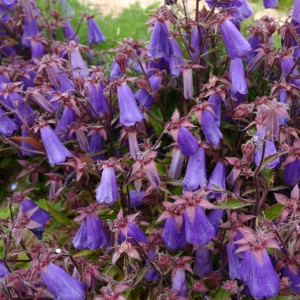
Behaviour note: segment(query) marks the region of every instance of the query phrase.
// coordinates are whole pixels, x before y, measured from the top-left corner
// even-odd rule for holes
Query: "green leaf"
[[[143,268],[141,272],[140,271],[136,278],[135,282],[133,283],[133,287],[139,284],[144,278],[144,277],[149,269],[151,268],[151,265],[147,265],[149,266]]]
[[[73,257],[77,257],[88,256],[92,254],[94,254],[95,251],[91,250],[79,250],[81,251],[77,251],[74,255],[73,253]]]
[[[272,169],[265,168],[261,171],[261,175],[270,183],[274,183],[275,175],[275,171]]]
[[[261,164],[260,170],[267,168],[268,165],[276,159],[288,153],[286,152],[288,151],[281,151],[283,152],[279,152],[275,154],[271,155],[264,159],[262,165]]]
[[[220,209],[236,209],[247,206],[252,205],[246,202],[242,201],[241,200],[232,198],[227,200],[226,203],[223,203],[215,206]]]
[[[221,287],[215,295],[214,298],[216,300],[220,300],[231,299],[231,294],[222,288]]]
[[[159,137],[163,130],[163,126],[162,125],[159,121],[163,122],[163,117],[161,112],[159,108],[155,107],[154,106],[151,116],[149,113],[149,121],[151,125],[152,125],[155,132],[158,137]],[[154,115],[155,117],[157,119],[154,119]]]
[[[71,220],[62,213],[55,209],[50,205],[47,202],[47,207],[50,214],[53,219],[56,220],[59,224],[60,225],[70,225],[72,224]]]
[[[277,219],[280,215],[285,206],[279,203],[278,203],[274,205],[265,210],[264,213],[265,218],[270,219],[268,220],[273,220]]]
[[[270,298],[268,299],[271,300],[290,300],[297,299],[293,297],[295,296],[276,296],[278,297]]]

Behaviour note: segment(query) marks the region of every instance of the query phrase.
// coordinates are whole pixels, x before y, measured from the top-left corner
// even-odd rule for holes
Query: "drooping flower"
[[[171,179],[177,179],[180,177],[183,165],[184,159],[184,155],[183,155],[178,147],[179,146],[177,146],[173,148],[172,155],[172,159],[170,167],[168,171],[168,174]]]
[[[295,62],[292,56],[287,55],[280,58],[280,63],[281,69],[286,79],[288,75],[291,71],[291,77],[288,81],[288,82],[293,84],[297,86],[298,87],[300,87],[300,79],[295,78],[291,78],[294,77],[296,77],[300,75],[297,68],[294,68],[293,68],[294,66]],[[293,69],[292,71],[292,67]]]
[[[238,92],[241,94],[247,94],[248,92],[248,88],[243,65],[241,58],[236,58],[231,60],[230,69],[231,92],[233,94],[234,94]]]
[[[100,82],[96,79],[94,79],[90,82],[89,87],[89,99],[90,103],[93,108],[92,110],[90,107],[91,114],[92,114],[94,118],[96,118],[95,113],[100,114],[98,115],[103,116],[109,109],[109,107],[107,99],[104,94],[104,88]]]
[[[71,276],[63,269],[52,263],[50,263],[46,268],[42,269],[41,274],[43,280],[47,288],[57,299],[64,300],[83,300],[85,297],[85,292],[83,283],[77,280]]]
[[[87,21],[88,23],[88,44],[90,45],[94,43],[94,44],[98,44],[101,42],[105,42],[106,40],[106,39],[104,35],[98,25],[95,21],[92,15],[90,18],[89,16]]]
[[[79,42],[79,39],[76,33],[72,27],[72,26],[69,21],[66,21],[63,28],[64,35],[65,39],[69,40],[73,40],[77,42]]]
[[[226,167],[224,163],[225,162],[219,161],[216,165],[213,171],[207,184],[207,188],[214,190],[214,189],[218,189],[218,187],[222,189],[226,189],[225,176],[226,178]],[[209,193],[208,197],[211,198],[219,198],[221,195],[221,193],[215,192],[211,192],[213,193]]]
[[[212,104],[210,106],[214,113],[214,119],[216,124],[218,128],[220,128],[221,122],[221,107],[222,99],[220,95],[216,93],[214,93],[209,97],[208,102]]]
[[[80,227],[77,232],[76,236],[73,239],[73,244],[76,249],[86,249],[95,250],[101,247],[109,245],[109,237],[105,230],[100,218],[94,211],[93,213],[87,213],[83,219]]]
[[[135,124],[136,122],[140,122],[143,120],[143,116],[141,111],[138,106],[137,107],[136,101],[132,92],[128,85],[127,85],[125,81],[122,85],[118,85],[117,87],[118,101],[120,113],[120,123],[123,125],[127,126],[131,126]]]
[[[14,121],[6,115],[4,115],[4,111],[0,108],[0,135],[8,136],[12,135],[13,132],[18,129],[18,127]]]
[[[183,69],[179,67],[184,64],[184,62],[182,58],[184,57],[183,53],[175,37],[174,35],[174,37],[170,37],[170,39],[171,55],[169,60],[170,68],[170,74],[175,77],[179,76],[182,70]]]
[[[73,41],[72,40],[69,44],[68,50],[70,66],[72,76],[74,76],[79,75],[83,77],[87,77],[89,75],[89,71],[84,60],[83,59],[79,51],[79,49],[75,42]]]
[[[298,294],[300,293],[300,270],[292,264],[287,264],[289,265],[285,265],[281,272],[282,274],[282,276],[288,277],[291,283],[290,287],[293,293]]]
[[[267,8],[275,8],[277,6],[278,2],[278,0],[264,0],[263,3],[264,3],[264,7]]]
[[[55,133],[51,128],[49,125],[47,125],[40,128],[41,137],[43,144],[45,148],[48,159],[51,166],[58,165],[64,163],[67,157],[72,157],[72,155],[68,150],[61,142]]]
[[[178,136],[177,140],[180,150],[183,155],[191,155],[195,153],[198,149],[198,142],[196,139],[190,132],[187,128],[182,126],[178,131]]]
[[[2,261],[0,261],[0,279],[4,277],[5,277],[5,275],[9,273],[9,272]]]
[[[247,56],[247,53],[252,50],[252,49],[249,43],[238,30],[236,27],[230,20],[226,19],[220,24],[220,28],[221,34],[229,55],[231,59],[237,58],[241,58]]]
[[[100,184],[96,190],[96,201],[110,205],[114,204],[117,201],[118,197],[118,189],[116,176],[114,167],[110,166],[105,166],[103,169],[101,180]]]
[[[288,151],[289,151],[289,155],[288,156],[283,163],[284,169],[283,178],[283,182],[289,186],[295,186],[300,180],[300,139],[296,139],[293,144],[293,146],[289,146],[285,144],[283,148]]]
[[[22,37],[22,45],[26,47],[30,47],[30,37],[34,37],[34,36],[38,35],[39,31],[36,20],[28,20],[25,16],[24,29]]]
[[[183,65],[182,72],[183,78],[184,96],[184,97],[186,100],[194,96],[193,78],[193,75],[192,68],[187,65]]]
[[[295,0],[294,3],[292,16],[292,20],[294,20],[298,23],[300,23],[300,4],[299,0]]]
[[[165,23],[162,19],[157,19],[154,26],[150,40],[150,42],[148,48],[148,56],[155,59],[165,57],[169,57],[170,55],[170,46],[169,39],[168,35],[169,35],[168,29]]]
[[[193,272],[197,275],[201,278],[202,278],[208,275],[212,270],[212,263],[210,257],[210,251],[208,248],[200,247],[196,249],[195,256],[195,262]]]
[[[186,278],[185,269],[181,268],[177,268],[175,275],[172,279],[172,290],[176,291],[176,297],[183,297],[187,296],[188,292],[187,283]]]
[[[206,186],[206,181],[207,177],[206,172],[206,166],[204,149],[202,147],[198,147],[197,151],[192,155],[190,155],[186,171],[185,176],[183,180],[184,185],[190,190],[195,190],[199,188],[199,187],[203,187]]]

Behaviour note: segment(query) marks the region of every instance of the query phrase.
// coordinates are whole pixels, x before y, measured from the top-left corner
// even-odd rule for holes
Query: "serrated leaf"
[[[265,168],[261,171],[261,175],[271,183],[274,183],[275,175],[275,171],[273,169]]]
[[[223,204],[216,205],[216,208],[221,209],[237,209],[242,207],[249,206],[250,204],[246,202],[236,199],[231,198],[233,199],[227,199],[226,203],[221,203]]]
[[[279,203],[278,203],[274,205],[265,210],[264,213],[265,218],[266,218],[273,221],[273,220],[277,219],[280,215],[285,206]]]
[[[231,294],[222,288],[221,287],[215,295],[214,298],[216,300],[220,300],[231,299]]]
[[[54,220],[58,221],[59,225],[71,225],[72,223],[70,219],[63,214],[52,207],[51,205],[47,204],[47,207],[49,212],[51,216]]]

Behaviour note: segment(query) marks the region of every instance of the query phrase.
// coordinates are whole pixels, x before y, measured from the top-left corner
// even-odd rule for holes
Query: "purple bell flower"
[[[215,209],[210,211],[207,217],[209,221],[215,230],[216,235],[217,234],[219,230],[219,226],[220,226],[225,215],[225,210],[221,209]]]
[[[112,81],[118,76],[122,75],[123,73],[121,71],[119,64],[115,61],[114,61],[111,67],[110,72],[110,81]]]
[[[89,142],[89,154],[94,154],[103,150],[104,148],[104,142],[103,138],[98,132],[94,132],[90,137]],[[95,163],[98,160],[102,160],[105,158],[104,154],[99,154],[97,155],[93,155],[92,158]]]
[[[41,137],[43,144],[45,148],[48,159],[51,166],[58,165],[64,163],[67,157],[72,157],[72,154],[65,147],[61,142],[55,133],[51,128],[49,125],[43,126],[45,127],[40,128]]]
[[[36,151],[37,149],[30,144],[26,143],[27,142],[22,141],[21,145],[23,149],[34,150]],[[21,130],[22,137],[28,137],[28,128],[24,126],[23,127],[22,125]],[[26,156],[31,157],[36,156],[36,154],[22,150],[21,152],[23,156]]]
[[[280,89],[279,94],[279,99],[281,103],[286,104],[287,104],[287,90],[285,89]],[[280,125],[282,125],[286,124],[288,120],[283,116],[279,115],[279,121]]]
[[[79,39],[72,27],[69,21],[66,21],[63,28],[64,36],[66,40],[73,40],[77,42],[79,42]]]
[[[45,55],[45,53],[43,43],[37,40],[31,39],[30,43],[31,45],[31,59],[33,60],[35,58],[41,57]],[[29,86],[33,87],[35,85],[33,84]]]
[[[211,95],[208,100],[209,103],[212,103],[211,107],[214,113],[214,119],[216,124],[218,128],[220,128],[221,122],[221,109],[222,97],[215,93]]]
[[[157,20],[154,26],[150,40],[149,46],[148,49],[148,56],[155,59],[165,57],[169,57],[171,53],[171,49],[168,35],[169,35],[168,29],[164,21]]]
[[[242,0],[242,5],[239,7],[234,7],[231,9],[229,9],[233,12],[232,16],[233,18],[231,21],[236,25],[240,24],[241,23],[246,19],[247,19],[253,15],[253,11],[249,4],[247,0]]]
[[[173,38],[174,37],[170,38],[171,55],[169,60],[170,68],[170,74],[175,77],[178,77],[180,74],[182,70],[182,68],[178,67],[184,64],[184,60],[182,59],[184,56],[184,55],[175,37]]]
[[[22,45],[26,47],[30,47],[30,37],[35,37],[37,34],[38,36],[39,31],[36,20],[29,20],[26,18],[25,18],[23,35],[22,36]]]
[[[229,20],[227,19],[220,24],[220,29],[223,40],[226,47],[229,55],[231,59],[237,58],[241,58],[247,56],[247,53],[252,50],[252,49],[249,43],[238,30],[234,24]]]
[[[168,171],[168,174],[171,179],[179,179],[181,174],[182,169],[185,156],[184,158],[184,156],[179,149],[173,150],[175,152],[173,155],[170,167]]]
[[[300,271],[298,268],[295,274],[293,271],[293,270],[290,269],[288,265],[285,265],[282,271],[282,276],[288,277],[289,278],[291,283],[290,287],[293,293],[298,294],[300,293]]]
[[[300,180],[300,158],[296,158],[296,159],[289,163],[285,165],[285,167],[283,175],[283,181],[286,185],[291,186],[295,186]]]
[[[133,223],[132,222],[128,222],[127,225],[127,237],[125,235],[122,231],[120,231],[119,238],[119,242],[121,243],[125,241],[126,239],[128,237],[130,242],[132,238],[133,239],[137,242],[140,243],[147,243],[147,237],[143,231],[137,226]]]
[[[109,107],[108,102],[104,94],[103,86],[99,83],[93,84],[95,83],[91,83],[89,86],[90,94],[89,100],[91,105],[95,111],[95,112],[101,116],[102,116],[107,112],[109,111]],[[93,111],[91,109],[91,113],[95,118],[94,114],[95,115]]]
[[[96,250],[101,247],[109,246],[109,237],[105,230],[103,225],[98,215],[87,214],[85,219],[83,220],[79,229],[76,235],[73,240],[73,244],[76,249],[85,249]]]
[[[230,69],[231,92],[233,94],[234,94],[238,92],[241,94],[247,94],[248,92],[248,87],[245,75],[243,64],[241,59],[240,58],[236,58],[231,60]]]
[[[185,175],[183,182],[186,188],[190,190],[195,190],[199,188],[200,187],[205,187],[206,185],[206,181],[207,177],[206,172],[206,166],[204,149],[202,147],[198,147],[198,149],[194,154],[189,157],[189,159]]]
[[[92,17],[90,18],[88,18],[88,44],[90,45],[94,43],[94,44],[98,44],[101,42],[105,42],[106,40],[106,39],[104,35],[98,25]]]
[[[18,129],[18,127],[14,121],[8,116],[3,116],[4,112],[0,107],[0,135],[9,136],[11,136],[13,132],[14,131]]]
[[[248,285],[251,295],[255,298],[261,299],[265,297],[270,298],[277,296],[279,292],[280,286],[280,281],[279,277],[275,271],[270,258],[268,254],[264,248],[262,255],[262,262],[259,261],[253,253],[252,250],[247,250],[244,257],[240,270],[242,270],[240,273],[241,279]]]
[[[242,261],[242,259],[241,255],[243,255],[243,253],[235,253],[235,252],[237,249],[237,245],[231,242],[228,242],[227,246],[226,244],[226,249],[228,262],[229,272],[229,276],[232,280],[236,278],[240,279],[240,269]]]
[[[214,120],[214,117],[212,113],[207,109],[206,109],[204,110],[203,110],[201,118],[201,126],[204,134],[207,141],[215,146],[218,146],[220,142],[221,139],[223,139],[223,136],[216,124]]]
[[[146,192],[142,191],[138,192],[135,190],[131,190],[129,191],[130,203],[130,207],[137,207],[141,206],[147,202],[144,202],[143,200],[144,198],[148,196],[148,194]]]
[[[209,243],[211,239],[214,235],[215,231],[213,227],[208,220],[203,208],[199,206],[196,206],[194,211],[194,215],[193,216],[189,215],[189,211],[187,208],[184,213],[185,229],[186,238],[187,242],[194,245],[198,245],[203,246]]]
[[[0,261],[0,279],[6,276],[6,274],[10,273],[9,272],[5,266],[3,262]]]
[[[165,245],[169,250],[173,251],[177,249],[185,247],[187,243],[185,235],[184,224],[183,224],[179,230],[177,227],[174,219],[172,216],[167,218],[165,224],[164,229],[162,234],[162,238]]]
[[[213,270],[212,265],[212,263],[210,257],[210,252],[208,248],[200,247],[196,249],[195,256],[195,262],[193,272],[197,275],[201,278],[202,278],[208,275]]]
[[[264,0],[263,3],[264,3],[264,7],[267,8],[275,8],[277,6],[278,2],[278,0]]]
[[[145,275],[145,279],[149,281],[155,281],[159,279],[160,277],[160,275],[152,266],[147,272]],[[148,255],[149,259],[153,259],[155,254],[152,250],[150,250],[147,255]],[[149,266],[150,264],[149,260],[147,258],[146,260],[146,266]]]
[[[291,70],[295,63],[292,57],[287,56],[280,58],[280,63],[281,69],[285,77],[286,78]],[[300,87],[300,79],[296,79],[290,78],[288,82],[294,84],[298,87]],[[298,71],[295,67],[291,74],[292,75],[296,77],[299,76],[299,72]]]
[[[80,75],[83,77],[88,77],[89,75],[89,71],[84,60],[83,59],[79,51],[78,47],[77,47],[73,45],[70,50],[69,52],[69,56],[70,66],[72,76]],[[71,44],[73,43],[72,41]]]
[[[45,226],[48,221],[50,220],[50,216],[48,212],[43,209],[39,207],[31,216],[30,219],[31,219],[40,224],[43,226]],[[20,205],[22,209],[23,214],[24,213],[32,209],[37,207],[37,205],[29,198],[25,198],[24,200],[20,202]]]
[[[118,101],[120,113],[120,123],[123,125],[127,126],[131,126],[135,124],[136,122],[140,122],[143,120],[143,116],[141,111],[137,105],[136,101],[132,92],[128,85],[126,83],[122,83],[124,84],[117,86]]]
[[[292,20],[297,21],[295,22],[300,23],[300,1],[298,0],[294,0],[294,4],[292,16]]]
[[[186,127],[180,127],[180,129],[178,131],[178,143],[180,150],[183,155],[191,155],[195,153],[198,149],[198,142],[196,139],[190,132]]]
[[[41,271],[41,276],[48,290],[57,298],[54,299],[65,300],[81,300],[85,299],[85,293],[84,284],[71,276],[63,269],[52,263],[50,263],[47,268]]]
[[[68,128],[75,122],[75,114],[74,110],[70,107],[66,105],[65,107],[62,115],[61,118],[56,126],[55,130],[54,130],[56,134],[64,140],[68,140],[66,133],[68,132]]]
[[[181,268],[178,268],[176,271],[175,275],[172,279],[172,290],[177,292],[176,295],[176,297],[185,297],[188,295],[188,291],[186,278],[185,269]]]
[[[100,184],[96,190],[96,201],[97,201],[101,203],[105,203],[109,205],[112,205],[116,202],[118,198],[118,189],[116,176],[114,167],[104,167],[102,174],[101,180]]]
[[[226,168],[225,164],[221,161],[219,161],[216,165],[213,171],[207,184],[207,188],[212,189],[216,189],[212,186],[215,185],[223,189],[226,189],[226,185],[225,181],[226,177]],[[210,198],[219,198],[221,195],[221,193],[219,192],[212,192],[207,196]]]

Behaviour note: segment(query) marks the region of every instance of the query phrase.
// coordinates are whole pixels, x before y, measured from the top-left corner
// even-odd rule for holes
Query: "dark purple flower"
[[[24,141],[22,141],[21,145],[23,149],[34,150],[36,151],[37,149],[30,144],[29,144]],[[22,125],[21,130],[22,137],[28,137],[28,128],[24,126],[23,127]],[[22,150],[21,152],[23,156],[27,156],[29,157],[36,156],[36,154]]]
[[[292,268],[289,267],[289,265],[285,265],[282,271],[282,276],[288,277],[290,280],[291,284],[290,286],[293,293],[298,294],[300,293],[300,271],[297,267],[297,270],[293,271]]]
[[[146,203],[146,202],[143,201],[144,198],[148,196],[148,194],[146,192],[142,191],[138,192],[135,190],[130,190],[129,194],[130,202],[130,207],[138,207]]]
[[[44,55],[45,55],[44,47],[42,42],[34,39],[31,39],[30,43],[31,45],[31,59],[33,60],[35,58],[40,57]],[[31,86],[33,86],[32,84]]]
[[[36,20],[29,20],[26,18],[25,18],[23,35],[22,36],[22,45],[26,47],[30,47],[30,37],[35,37],[37,34],[38,36],[39,31]]]
[[[172,251],[181,248],[185,247],[187,243],[186,240],[185,235],[184,224],[180,227],[182,228],[177,228],[177,226],[173,217],[172,216],[167,218],[165,224],[162,236],[163,241],[167,248]]]
[[[198,147],[198,149],[194,154],[189,157],[189,159],[185,175],[183,182],[186,188],[190,190],[195,190],[199,188],[200,187],[205,187],[206,185],[206,181],[207,177],[206,172],[206,166],[204,149],[202,147]]]
[[[238,30],[236,27],[230,20],[227,19],[220,24],[220,28],[221,34],[229,55],[231,59],[237,58],[241,58],[247,56],[248,52],[252,50],[252,49],[249,43]]]
[[[217,187],[221,188],[222,189],[226,189],[226,185],[225,181],[226,177],[226,168],[225,164],[221,161],[219,161],[216,165],[213,171],[207,184],[207,188],[212,189],[217,189]],[[209,194],[209,198],[219,198],[221,195],[221,193],[219,192],[213,192]],[[213,186],[215,185],[216,187]]]
[[[277,6],[278,2],[278,0],[264,0],[263,3],[264,3],[264,7],[267,8],[275,8]]]
[[[8,117],[10,116],[3,116],[4,112],[0,107],[0,135],[8,136],[12,135],[13,131],[17,130],[18,128],[18,127],[13,120]]]
[[[209,103],[212,103],[211,107],[214,113],[214,119],[216,124],[218,128],[220,128],[221,122],[221,106],[222,100],[221,96],[215,93],[211,95],[208,100]]]
[[[213,227],[208,220],[203,208],[199,206],[196,206],[192,215],[188,214],[190,210],[187,207],[184,213],[185,229],[186,238],[187,242],[192,244],[194,245],[198,245],[203,246],[209,243],[211,239],[214,235],[215,231]]]
[[[50,220],[50,216],[48,212],[43,209],[39,207],[36,211],[32,214],[30,218],[43,226],[45,226],[48,221]],[[24,198],[24,200],[20,202],[20,205],[22,209],[23,214],[24,213],[34,208],[38,207],[30,198]]]
[[[201,278],[205,277],[206,276],[211,272],[212,272],[212,263],[210,257],[210,251],[208,248],[200,247],[196,249],[195,256],[195,262],[193,272]]]
[[[170,39],[171,55],[169,59],[170,69],[170,73],[171,75],[176,77],[179,76],[182,70],[182,68],[178,67],[184,64],[184,62],[182,58],[184,57],[183,53],[175,37],[171,37]]]
[[[231,92],[233,94],[234,94],[238,92],[241,94],[247,94],[248,92],[248,87],[245,75],[243,64],[241,59],[240,58],[236,58],[231,60],[230,69]]]
[[[260,299],[265,297],[270,298],[277,296],[279,292],[280,286],[280,280],[278,275],[275,271],[269,256],[264,248],[262,255],[262,261],[261,263],[255,255],[254,255],[252,250],[247,250],[240,268],[241,272],[240,273],[241,279],[248,285],[251,295],[256,298]]]
[[[73,40],[77,42],[79,42],[79,39],[72,27],[69,21],[66,21],[63,28],[64,36],[66,40]]]
[[[296,158],[296,159],[289,163],[285,165],[283,176],[283,182],[289,186],[294,186],[299,182],[300,178],[300,158]]]
[[[132,222],[128,222],[127,225],[127,235],[126,235],[121,231],[120,230],[119,239],[120,244],[126,240],[128,237],[130,242],[132,238],[133,239],[137,242],[140,243],[147,243],[147,237],[143,231],[137,226],[133,223]]]
[[[286,78],[290,72],[293,67],[295,63],[295,62],[292,57],[286,56],[285,56],[280,59],[280,63],[281,69],[285,77]],[[298,87],[300,87],[300,79],[293,78],[289,78],[289,83],[295,84]],[[291,75],[296,77],[299,76],[299,73],[297,69],[298,68],[294,68],[291,74]]]
[[[58,165],[64,163],[67,157],[72,157],[72,155],[65,147],[61,142],[55,133],[51,128],[49,125],[47,125],[40,128],[41,137],[43,144],[45,148],[48,159],[51,166]]]
[[[221,139],[223,139],[223,136],[216,124],[212,112],[207,109],[202,110],[201,122],[201,126],[204,134],[207,141],[215,146],[219,145]]]
[[[227,257],[228,261],[229,272],[229,276],[232,280],[236,278],[240,279],[240,270],[242,259],[241,260],[241,255],[243,255],[243,253],[235,253],[235,252],[237,249],[237,245],[231,242],[228,242],[226,246]]]
[[[90,17],[89,19],[88,17],[88,44],[90,45],[94,43],[94,44],[98,44],[101,42],[105,42],[106,40],[106,39],[104,35],[98,25],[93,18],[94,17]]]
[[[2,261],[0,261],[0,279],[4,277],[5,277],[5,275],[9,273],[7,269]]]
[[[294,20],[298,23],[300,23],[300,1],[298,0],[294,0],[294,4],[292,16],[292,20]]]
[[[215,229],[215,233],[217,234],[219,230],[219,226],[220,226],[225,215],[225,210],[221,209],[215,209],[210,211],[207,217],[209,221],[214,228]]]
[[[233,12],[232,16],[233,18],[231,21],[236,25],[240,24],[241,23],[246,19],[253,15],[253,11],[249,4],[247,0],[242,0],[242,5],[238,7],[234,7],[229,10]]]
[[[68,140],[68,136],[66,134],[68,131],[69,126],[75,122],[75,113],[73,109],[67,105],[66,104],[62,115],[57,125],[56,126],[55,130],[54,130],[56,134],[64,140]]]
[[[91,106],[92,106],[96,113],[102,116],[109,110],[109,107],[108,102],[104,94],[104,92],[103,87],[101,83],[91,83],[89,86],[90,97],[89,98]],[[94,117],[95,114],[91,109],[91,113]]]
[[[186,127],[180,127],[180,129],[178,131],[178,143],[180,150],[183,155],[191,155],[195,153],[198,149],[198,142],[196,139],[190,132]]]
[[[172,290],[177,292],[176,295],[178,297],[185,297],[188,295],[188,291],[186,278],[185,269],[183,268],[178,268],[176,271],[175,275],[172,279]]]
[[[105,203],[111,205],[115,203],[117,201],[118,197],[118,189],[116,176],[114,167],[104,167],[102,174],[101,180],[100,184],[96,190],[96,200],[101,203]]]
[[[50,263],[47,268],[43,269],[41,273],[42,278],[47,288],[57,299],[64,300],[81,300],[85,299],[85,291],[83,283],[82,283],[71,276],[63,269],[52,263]]]
[[[72,45],[70,46],[69,55],[70,67],[72,76],[75,76],[79,74],[79,75],[83,77],[87,77],[89,75],[89,71],[87,67],[85,62],[82,57],[77,46],[76,45]],[[71,42],[70,44],[74,43],[75,42]]]
[[[132,92],[128,85],[126,83],[122,83],[124,84],[117,86],[118,101],[120,113],[120,123],[123,125],[127,126],[131,126],[135,124],[136,122],[140,122],[143,120],[143,116],[141,111],[137,105],[136,101]]]
[[[95,132],[90,136],[89,143],[89,154],[94,154],[98,152],[101,152],[104,148],[104,140],[102,136],[97,132]],[[96,154],[98,155],[93,155],[92,158],[95,161],[99,160],[103,160],[105,158],[104,154]]]
[[[148,48],[148,56],[155,59],[165,57],[169,57],[170,55],[171,49],[168,35],[169,35],[168,29],[164,21],[158,20],[157,20],[154,26],[150,40],[150,42]]]
[[[150,267],[150,268],[145,275],[145,279],[149,281],[155,281],[159,279],[160,277],[160,275],[158,271],[157,271],[152,267]],[[149,258],[149,259],[153,259],[155,254],[154,252],[150,250],[147,254]],[[146,266],[149,266],[150,264],[149,260],[147,258],[146,260]]]
[[[96,250],[101,247],[105,247],[105,246],[109,245],[109,237],[105,230],[103,225],[98,215],[87,214],[85,219],[83,220],[79,229],[76,235],[73,239],[73,244],[76,249],[85,249]]]

